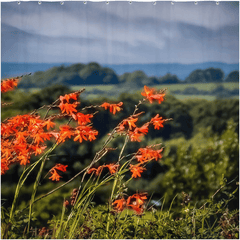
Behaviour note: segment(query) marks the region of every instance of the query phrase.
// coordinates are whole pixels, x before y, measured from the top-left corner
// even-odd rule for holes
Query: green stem
[[[109,232],[110,220],[110,212],[111,204],[115,189],[120,175],[121,175],[121,171],[125,169],[122,169],[127,165],[128,161],[124,163],[120,169],[116,174],[116,176],[113,183],[113,186],[110,199],[109,202],[108,211],[109,209],[108,214],[107,221],[106,238],[108,233]]]
[[[38,164],[39,163],[55,148],[57,144],[55,144],[54,147],[50,148],[42,157],[23,171],[22,175],[21,175],[15,191],[14,199],[12,205],[12,207],[10,213],[9,222],[11,222],[13,217],[14,213],[17,203],[17,201],[19,196],[20,190],[22,187],[24,183],[30,174]]]
[[[27,232],[28,233],[30,229],[30,223],[31,219],[32,207],[35,197],[39,183],[42,172],[46,159],[46,157],[45,157],[41,164],[40,170],[39,171],[35,182],[33,188],[33,190],[30,203],[29,212],[29,218]]]
[[[39,184],[43,169],[45,162],[48,156],[58,145],[57,142],[55,145],[50,148],[47,152],[47,153],[43,159],[42,164],[41,162],[40,171],[39,169],[38,174],[35,181],[33,188],[33,192],[31,198],[29,212],[29,216],[28,227],[27,232],[29,232],[30,228],[31,216],[32,210],[32,206],[34,202],[36,193],[38,188]]]

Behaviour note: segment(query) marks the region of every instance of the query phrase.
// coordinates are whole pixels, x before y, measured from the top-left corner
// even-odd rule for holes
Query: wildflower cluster
[[[35,201],[35,195],[44,165],[44,161],[50,152],[54,150],[58,145],[63,143],[68,139],[72,139],[79,142],[96,140],[98,133],[92,126],[92,119],[97,112],[92,113],[83,112],[91,108],[101,108],[108,109],[113,115],[122,110],[123,103],[109,103],[105,102],[100,105],[84,107],[80,111],[79,107],[81,103],[79,97],[83,90],[61,96],[51,105],[40,107],[48,109],[43,119],[38,113],[38,109],[31,113],[23,115],[18,115],[4,120],[1,125],[1,139],[2,143],[1,154],[1,174],[5,174],[12,164],[19,164],[24,166],[31,164],[30,172],[36,166],[38,162],[42,162],[41,166],[34,185],[34,191],[32,195],[29,213],[30,217],[33,203],[42,198],[41,197]],[[92,167],[110,150],[116,150],[106,147],[115,134],[126,136],[125,145],[128,140],[141,142],[142,137],[147,134],[151,126],[158,130],[163,127],[163,123],[171,119],[163,119],[158,114],[145,123],[141,126],[137,126],[137,122],[142,112],[137,113],[139,105],[148,100],[151,104],[155,101],[160,104],[164,99],[165,94],[164,91],[157,92],[145,86],[142,95],[147,98],[139,102],[131,116],[122,120],[112,132],[101,150],[95,156],[90,165],[71,178],[68,182],[62,185],[63,186],[74,179],[79,175],[84,172],[81,183],[83,183],[86,174],[93,174],[100,176],[104,169],[108,169],[110,176],[102,181],[106,182],[110,179],[114,179],[114,186],[116,186],[116,182],[120,175],[124,174],[126,170],[131,172],[131,178],[139,178],[146,169],[146,165],[153,160],[157,161],[161,159],[163,148],[155,150],[154,146],[147,146],[138,150],[131,159],[122,164],[121,160],[125,157],[121,157],[125,146],[123,147],[117,162],[105,164],[97,167]],[[126,208],[132,209],[138,214],[142,214],[144,210],[144,204],[147,198],[147,193],[137,193],[131,196],[126,199],[122,193],[114,195],[115,187],[113,187],[111,199],[113,209],[118,212]],[[68,165],[57,163],[47,172],[52,175],[48,178],[53,181],[59,181],[62,177],[59,173],[66,172]],[[81,184],[79,188],[74,190],[70,199],[64,202],[65,207],[71,205],[74,209],[76,204],[78,208],[84,201],[79,201],[80,197],[89,198],[80,192]],[[1,82],[2,92],[12,90],[18,83],[17,79],[8,80]],[[31,157],[39,155],[43,153],[47,147],[47,141],[55,142],[52,148],[48,150],[45,158],[41,158],[35,164],[31,163]],[[10,215],[12,220],[19,192],[21,187],[17,187]],[[59,126],[59,130],[55,128],[56,125],[54,121],[60,118],[68,119],[68,123]],[[52,108],[60,109],[60,113],[47,116]],[[22,186],[26,178],[22,178],[18,186]],[[60,188],[58,187],[45,195],[46,196]],[[118,195],[118,199],[112,201],[113,197]],[[95,190],[91,190],[89,194],[93,194]],[[30,220],[27,227],[29,232]],[[138,161],[134,165],[132,161]],[[98,187],[96,182],[94,189]],[[109,230],[109,222],[106,229]],[[70,216],[74,216],[74,212]]]
[[[12,90],[18,85],[19,79],[15,78],[17,79],[9,79],[2,81],[1,82],[1,92],[4,92],[2,93]]]
[[[57,144],[64,142],[68,138],[74,137],[74,141],[82,142],[83,140],[88,141],[96,140],[96,135],[98,135],[98,131],[92,129],[92,126],[86,125],[91,122],[92,114],[83,114],[76,109],[80,102],[76,102],[81,92],[74,92],[61,97],[55,102],[59,101],[60,103],[54,106],[60,108],[61,114],[49,116],[42,119],[40,117],[35,111],[31,114],[19,115],[13,117],[5,120],[1,125],[1,138],[2,142],[1,153],[1,174],[5,174],[11,165],[17,163],[24,166],[30,163],[30,159],[32,155],[40,155],[47,148],[46,141],[48,140],[55,139]],[[78,123],[78,127],[72,127],[68,125],[63,125],[59,127],[59,131],[53,130],[52,132],[49,128],[54,128],[55,124],[53,121],[57,118],[61,118],[62,117],[70,117]],[[54,181],[59,181],[60,179],[59,171],[66,172],[66,166],[58,164],[49,171],[52,175],[50,178]],[[13,89],[13,87],[17,85],[18,81],[17,79],[9,79],[1,82],[2,92],[5,92]]]
[[[131,165],[130,163],[130,170],[132,173],[132,177],[134,178],[141,177],[141,173],[145,170],[147,169],[141,166],[155,159],[157,161],[162,158],[161,152],[163,151],[163,148],[159,149],[160,150],[155,150],[150,146],[149,146],[145,148],[140,148],[137,153],[136,158],[139,163],[135,165]]]
[[[98,131],[93,129],[91,125],[91,119],[93,118],[93,114],[85,114],[76,110],[80,103],[78,99],[80,92],[76,92],[60,96],[56,102],[60,103],[57,105],[51,105],[60,108],[61,114],[49,117],[44,119],[40,119],[40,116],[34,112],[32,114],[18,115],[9,119],[6,119],[1,125],[1,131],[2,133],[1,138],[2,142],[1,155],[1,174],[5,174],[5,173],[13,163],[18,163],[21,165],[26,165],[30,163],[30,159],[33,154],[36,156],[42,153],[47,148],[46,141],[55,138],[57,144],[62,143],[71,138],[75,141],[83,142],[83,140],[87,141],[91,141],[95,140],[98,133]],[[69,124],[60,126],[58,131],[56,130],[50,131],[50,128],[54,128],[55,124],[53,121],[57,118],[61,118],[62,117],[69,117],[77,122],[78,126],[74,127],[70,126]],[[8,79],[1,82],[1,91],[6,92],[11,90],[18,85],[18,79]],[[108,107],[113,114],[121,110],[122,102],[115,104],[105,103],[97,107],[104,107],[106,110]],[[52,175],[50,178],[54,181],[59,181],[60,177],[58,173],[59,170],[65,172],[65,168],[59,168],[59,164],[58,164],[49,171]],[[114,170],[111,165],[107,165],[112,173]]]
[[[116,132],[121,135],[125,134],[125,135],[129,136],[131,141],[136,141],[140,142],[141,140],[140,138],[147,134],[149,129],[149,125],[154,125],[154,129],[159,129],[163,127],[164,122],[171,119],[162,119],[158,114],[154,117],[148,122],[144,123],[141,127],[137,127],[135,123],[138,121],[138,116],[142,114],[142,111],[129,117],[121,121],[119,125],[116,128]],[[132,174],[132,178],[141,177],[141,173],[147,169],[141,165],[145,164],[154,159],[157,161],[162,158],[161,152],[163,151],[163,147],[159,150],[155,150],[150,147],[140,148],[137,153],[135,157],[139,163],[135,165],[130,164],[129,170],[130,170]],[[145,85],[142,95],[147,97],[147,98],[151,104],[155,99],[160,104],[164,99],[165,93],[155,93],[155,90],[149,88]],[[114,174],[118,170],[119,164],[115,164],[111,163],[111,164],[99,166],[98,168],[90,168],[87,173],[94,173],[99,176],[103,169],[104,168],[109,168],[110,174]],[[121,101],[119,104],[111,104],[105,103],[100,106],[106,109],[110,106],[110,110],[114,115],[116,111],[114,111],[115,107],[119,110],[118,108],[123,105]]]
[[[30,159],[31,155],[35,154],[35,156],[41,154],[46,147],[45,141],[50,139],[53,135],[49,132],[45,131],[51,127],[55,125],[50,119],[45,120],[41,120],[40,116],[34,115],[27,115],[16,116],[9,119],[1,124],[1,137],[2,141],[1,154],[1,174],[5,173],[13,163],[20,163],[20,165],[25,165],[30,163]]]
[[[167,121],[171,119],[163,119],[161,116],[160,118],[158,113],[155,117],[154,117],[148,122],[147,122],[140,127],[137,127],[135,123],[138,121],[138,116],[142,114],[144,112],[141,112],[137,114],[134,114],[128,118],[123,120],[119,125],[117,128],[117,132],[121,134],[126,134],[130,137],[131,141],[136,141],[140,142],[142,137],[148,133],[149,127],[151,124],[155,127],[153,128],[158,130],[161,128],[163,128],[163,124],[166,120]],[[153,89],[151,89],[146,86],[144,86],[144,92],[142,92],[142,95],[147,97],[146,98],[150,101],[148,102],[153,103],[156,99],[160,105],[161,103],[164,99],[165,94],[163,93],[158,93]]]

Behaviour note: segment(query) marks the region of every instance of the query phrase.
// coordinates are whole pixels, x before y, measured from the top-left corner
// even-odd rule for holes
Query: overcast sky
[[[86,63],[95,61],[101,64],[157,63],[198,63],[215,61],[229,63],[239,63],[239,7],[238,2],[220,2],[218,6],[215,2],[200,2],[196,5],[192,2],[175,2],[173,6],[170,1],[166,2],[159,2],[155,5],[150,2],[146,3],[138,2],[111,2],[107,4],[103,2],[70,2],[65,1],[62,6],[59,2],[42,2],[40,6],[37,2],[23,2],[19,5],[15,2],[1,2],[1,62],[24,62],[47,63],[74,63],[79,62]]]

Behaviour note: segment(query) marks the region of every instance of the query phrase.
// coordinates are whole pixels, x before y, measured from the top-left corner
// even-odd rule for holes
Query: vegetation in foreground
[[[238,189],[235,179],[226,184],[226,179],[222,176],[218,189],[205,204],[199,207],[191,204],[189,195],[182,192],[182,211],[171,210],[175,200],[174,198],[167,211],[163,211],[165,198],[163,198],[161,207],[158,211],[154,210],[154,205],[148,204],[149,194],[142,191],[131,194],[127,190],[133,178],[140,178],[147,166],[162,158],[163,148],[157,149],[162,145],[158,143],[150,146],[140,148],[134,153],[123,155],[125,148],[133,142],[139,142],[150,131],[150,127],[156,130],[162,128],[164,123],[170,119],[162,118],[158,114],[149,121],[145,122],[139,127],[135,124],[143,114],[138,108],[147,100],[151,105],[155,100],[160,104],[164,99],[164,91],[157,92],[153,89],[145,87],[142,94],[145,98],[136,105],[132,114],[120,122],[108,136],[100,151],[98,151],[93,160],[89,165],[69,180],[45,195],[37,197],[37,191],[40,187],[44,178],[44,169],[51,158],[54,149],[68,138],[74,137],[74,141],[94,141],[99,132],[91,127],[91,119],[98,112],[80,113],[78,98],[82,91],[64,95],[52,104],[45,106],[48,110],[42,120],[35,110],[31,115],[16,116],[5,120],[2,124],[2,174],[9,170],[10,165],[19,163],[25,167],[18,183],[12,205],[9,211],[3,207],[2,214],[2,238],[37,238],[41,236],[45,238],[186,238],[207,238],[238,237],[238,210],[228,210]],[[81,176],[80,186],[72,191],[71,197],[63,202],[61,216],[48,222],[48,226],[37,230],[34,226],[34,203],[40,201],[78,177]],[[38,165],[38,169],[31,194],[30,203],[25,208],[19,209],[17,204],[21,189],[30,175]],[[99,164],[101,159],[109,152],[118,150],[110,145],[110,142],[119,135],[125,137],[116,163],[112,162],[108,164]],[[94,196],[97,190],[108,185],[112,182],[109,201],[107,205],[97,209],[92,205]],[[85,106],[82,110],[101,108],[109,109],[114,115],[121,110],[123,102],[110,104],[106,102],[100,105]],[[61,177],[60,172],[65,172],[68,166],[58,163],[47,172],[53,181],[59,181]],[[60,131],[55,130],[49,131],[57,118],[66,118],[67,124],[59,126]],[[16,80],[8,80],[2,83],[2,91],[10,90],[16,84]],[[51,138],[55,139],[55,144],[45,152],[43,151],[48,146],[43,143]],[[42,157],[30,163],[31,155],[38,155],[43,153]],[[217,203],[214,203],[215,196],[220,192],[224,194]],[[48,114],[54,108],[60,108],[61,113]],[[144,218],[144,214],[152,211],[150,220]],[[233,184],[234,191],[229,191],[228,186]],[[127,214],[122,210],[135,212],[133,214]],[[8,147],[11,140],[11,149]],[[223,192],[224,188],[229,192]]]

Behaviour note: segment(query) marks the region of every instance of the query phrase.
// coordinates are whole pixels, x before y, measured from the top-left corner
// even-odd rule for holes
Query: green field
[[[76,91],[80,89],[85,88],[87,92],[88,91],[98,90],[105,91],[109,91],[111,90],[116,86],[113,84],[109,85],[95,85],[83,86],[85,85],[73,86],[72,85],[71,90]]]
[[[229,89],[230,90],[236,89],[240,86],[239,85],[238,83],[228,82],[230,83],[206,83],[200,84],[202,83],[186,84],[174,84],[158,85],[152,86],[158,89],[163,88],[167,88],[169,92],[177,90],[181,90],[181,91],[189,87],[194,87],[198,89],[199,90],[211,91],[217,87],[221,85],[225,88]]]
[[[180,100],[195,99],[205,99],[211,101],[215,100],[216,98],[215,96],[207,95],[189,95],[175,94],[171,92],[178,90],[182,91],[187,88],[190,87],[194,87],[198,89],[199,90],[211,91],[217,87],[222,86],[227,89],[231,90],[240,88],[238,83],[233,83],[229,82],[231,83],[208,83],[200,84],[202,83],[188,84],[175,84],[157,85],[153,86],[153,88],[160,89],[166,88],[167,89],[166,94],[171,94]],[[86,90],[84,95],[83,93],[83,97],[87,99],[93,99],[99,97],[99,95],[104,96],[110,98],[114,98],[118,97],[119,93],[126,92],[126,87],[122,88],[116,85],[80,85],[78,86],[72,86],[69,88],[73,91],[76,91],[85,88]],[[37,92],[41,90],[40,88],[30,88],[29,91],[33,93],[33,92]],[[238,99],[238,96],[234,97],[234,98]],[[100,93],[96,92],[98,91],[102,91]]]
[[[204,99],[209,101],[213,101],[217,98],[215,96],[203,95],[185,95],[177,94],[173,94],[175,98],[179,99],[177,100],[182,100],[197,99]]]

